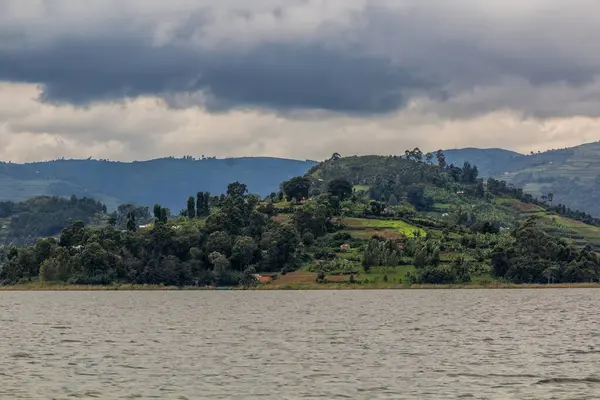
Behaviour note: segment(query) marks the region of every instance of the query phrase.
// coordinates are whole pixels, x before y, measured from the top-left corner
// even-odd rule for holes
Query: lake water
[[[600,393],[600,290],[552,290],[269,291],[231,292],[0,292],[0,399],[61,399],[84,398],[121,399],[436,399],[468,398],[481,399],[596,399]]]

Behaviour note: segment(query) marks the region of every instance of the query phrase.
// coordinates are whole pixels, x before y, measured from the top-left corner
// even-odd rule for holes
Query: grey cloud
[[[73,41],[60,43],[42,52],[23,53],[0,58],[0,80],[40,83],[44,85],[42,100],[57,103],[64,102],[83,105],[95,102],[147,95],[167,96],[171,93],[200,91],[207,94],[205,106],[216,111],[239,107],[263,107],[277,109],[309,109],[314,108],[335,111],[363,113],[391,111],[403,106],[410,93],[433,89],[435,85],[381,57],[354,55],[350,53],[328,51],[317,45],[262,45],[249,52],[239,54],[222,51],[198,54],[167,47],[160,49],[129,42],[97,43],[93,46]]]
[[[159,25],[170,20],[173,10],[154,1],[152,14],[145,14],[144,2],[126,1],[132,14],[145,16],[141,24],[122,18],[105,6],[95,19],[88,15],[91,27],[82,34],[65,32],[59,22],[68,23],[70,17],[55,10],[58,24],[43,27],[50,39],[31,38],[34,23],[13,24],[0,31],[0,43],[11,38],[12,46],[0,46],[0,80],[43,84],[42,101],[83,105],[146,95],[159,95],[175,108],[199,104],[214,112],[238,108],[266,108],[282,111],[319,109],[356,114],[386,113],[402,108],[413,98],[430,98],[439,104],[432,109],[451,117],[478,115],[499,109],[510,108],[535,116],[574,114],[599,115],[597,94],[586,92],[584,100],[577,97],[600,71],[600,59],[589,54],[598,54],[600,47],[594,39],[600,31],[595,22],[586,17],[600,10],[598,3],[587,0],[576,0],[568,4],[554,0],[510,2],[499,8],[498,3],[472,0],[356,0],[344,2],[332,1],[327,15],[318,2],[255,1],[228,8],[217,2],[180,2],[188,16],[184,18],[178,12],[176,22],[160,35]],[[513,95],[496,89],[507,80],[525,82]],[[552,107],[540,93],[548,93],[551,86],[556,104]],[[91,9],[101,1],[89,0]],[[482,96],[477,90],[489,90]]]

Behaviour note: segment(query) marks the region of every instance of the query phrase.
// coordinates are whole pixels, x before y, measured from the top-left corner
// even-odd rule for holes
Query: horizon
[[[203,154],[199,156],[195,156],[190,154],[185,154],[181,155],[170,155],[141,159],[113,159],[101,157],[87,157],[83,158],[59,156],[52,159],[36,160],[20,162],[16,162],[11,160],[0,160],[1,163],[22,164],[30,164],[61,161],[95,161],[121,163],[139,163],[165,159],[174,159],[181,160],[191,156],[194,161],[225,160],[230,159],[246,159],[250,158],[255,159],[275,159],[305,162],[314,162],[318,163],[329,159],[327,157],[320,160],[308,158],[300,158],[286,157],[271,155],[250,155],[228,156],[207,156]],[[485,151],[494,150],[498,150],[516,153],[522,156],[528,156],[531,152],[522,152],[500,147],[477,147],[467,146],[465,147],[440,149],[445,152],[450,151],[477,150]],[[536,153],[543,153],[563,149],[573,148],[598,143],[598,140],[581,143],[566,147],[556,148],[550,148],[536,151]],[[354,154],[341,154],[342,157],[365,156],[388,156],[391,154],[376,154],[370,153],[360,154],[356,153]],[[430,150],[426,151],[421,149],[425,155],[427,152],[434,153],[438,150]],[[403,150],[396,155],[402,156],[405,150]]]

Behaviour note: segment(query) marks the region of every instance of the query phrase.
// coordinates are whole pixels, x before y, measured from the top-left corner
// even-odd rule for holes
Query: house
[[[340,247],[341,250],[348,250],[350,249],[350,245],[348,244],[342,244]]]
[[[262,284],[271,282],[274,279],[271,277],[267,276],[263,276],[259,274],[254,274],[254,277]]]

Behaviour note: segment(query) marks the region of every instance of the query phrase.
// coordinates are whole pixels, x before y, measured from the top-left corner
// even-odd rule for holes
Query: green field
[[[374,235],[378,235],[389,238],[412,237],[417,232],[422,235],[426,234],[424,230],[400,220],[382,220],[358,218],[343,218],[342,221],[346,226],[347,231],[354,237],[361,239],[368,239]]]

